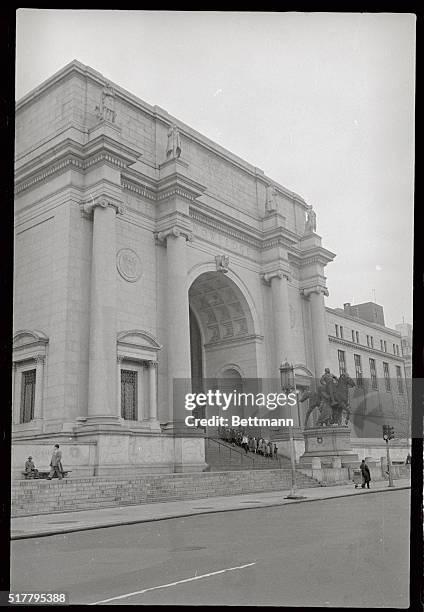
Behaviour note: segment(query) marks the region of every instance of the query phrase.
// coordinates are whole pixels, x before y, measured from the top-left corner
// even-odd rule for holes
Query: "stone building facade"
[[[324,270],[335,254],[323,247],[312,208],[299,196],[266,176],[263,172],[209,140],[156,106],[152,107],[75,60],[19,101],[16,110],[16,160],[14,324],[13,361],[14,374],[13,415],[14,460],[18,466],[27,451],[47,458],[49,444],[58,442],[66,445],[66,465],[78,474],[103,474],[202,470],[206,467],[202,435],[182,427],[174,410],[175,380],[189,381],[204,378],[239,380],[275,378],[282,359],[294,363],[298,387],[309,387],[331,362],[332,343],[328,339],[328,314],[324,300],[327,293]]]

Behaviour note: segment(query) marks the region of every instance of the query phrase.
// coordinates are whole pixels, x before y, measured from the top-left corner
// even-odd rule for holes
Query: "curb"
[[[211,514],[236,511],[247,510],[257,508],[262,508],[284,506],[300,503],[319,501],[349,497],[355,495],[373,494],[411,489],[411,485],[403,485],[398,487],[379,489],[375,490],[371,489],[359,490],[355,489],[351,492],[321,497],[292,500],[277,501],[263,504],[233,508],[214,509],[210,509],[203,511],[189,511],[158,517],[134,519],[125,521],[88,526],[72,527],[45,532],[30,532],[26,534],[17,535],[12,533],[10,539],[13,540],[20,540],[51,536],[106,528],[126,525],[130,525],[174,519],[206,514]],[[282,491],[282,493],[290,493],[287,491]]]

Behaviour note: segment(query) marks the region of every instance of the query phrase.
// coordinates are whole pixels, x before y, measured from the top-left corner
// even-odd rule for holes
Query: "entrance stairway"
[[[246,453],[241,447],[235,446],[220,439],[205,437],[205,449],[206,461],[209,467],[207,471],[218,472],[245,470],[273,470],[280,469],[287,472],[287,481],[290,482],[291,466],[290,459],[279,455],[277,459],[270,458],[250,452]],[[319,485],[317,480],[304,474],[300,471],[296,469],[296,481],[297,487],[303,488]]]

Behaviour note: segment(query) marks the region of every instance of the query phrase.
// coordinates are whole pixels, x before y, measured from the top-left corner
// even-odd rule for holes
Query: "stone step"
[[[12,516],[20,516],[96,508],[187,499],[198,499],[215,496],[233,495],[247,493],[258,493],[262,491],[286,491],[290,489],[291,477],[290,470],[284,469],[238,470],[234,469],[226,470],[221,469],[216,471],[178,474],[147,474],[136,477],[116,479],[110,478],[105,481],[101,478],[91,477],[80,479],[53,480],[48,482],[40,480],[17,481],[12,488]],[[318,482],[311,478],[300,478],[297,485],[301,488],[319,486]]]

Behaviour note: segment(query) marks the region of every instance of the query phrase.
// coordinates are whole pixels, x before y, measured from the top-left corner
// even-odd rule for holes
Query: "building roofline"
[[[134,105],[146,113],[156,117],[167,125],[176,124],[181,130],[186,135],[205,146],[220,156],[225,158],[246,172],[253,175],[265,185],[272,185],[283,195],[292,199],[307,211],[308,205],[301,196],[267,176],[264,171],[236,155],[210,139],[167,112],[166,110],[156,105],[152,106],[146,102],[122,87],[91,67],[74,59],[25,95],[16,102],[15,108],[17,112],[64,78],[73,73],[78,73],[86,78],[88,77],[102,85],[107,82],[112,86],[116,94],[128,102]]]
[[[357,323],[361,323],[369,326],[379,331],[388,333],[395,336],[400,339],[402,335],[397,331],[384,325],[377,324],[361,318],[348,315],[342,310],[344,309],[332,308],[325,306],[327,311],[337,315],[346,319]]]

